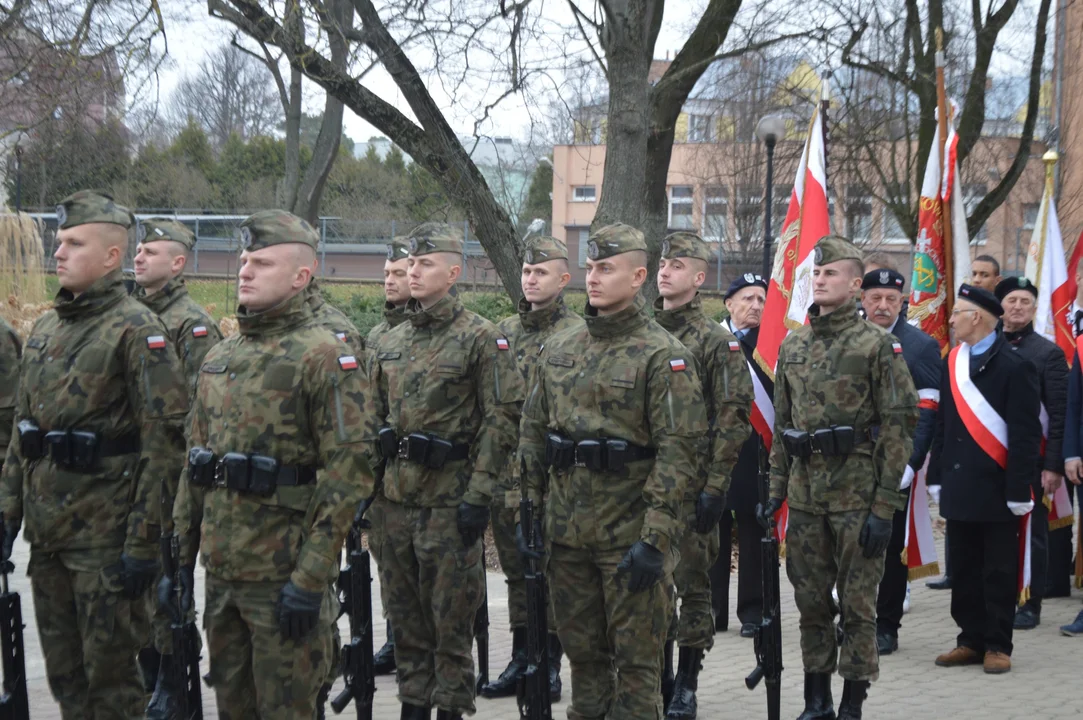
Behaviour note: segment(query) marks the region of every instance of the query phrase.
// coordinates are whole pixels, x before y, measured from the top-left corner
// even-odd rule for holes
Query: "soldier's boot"
[[[516,695],[519,681],[528,667],[527,646],[527,628],[513,628],[513,635],[512,656],[508,665],[498,678],[481,688],[480,693],[483,697],[492,698],[512,697]]]
[[[396,665],[394,653],[394,639],[390,619],[386,624],[386,635],[387,639],[383,646],[374,654],[373,661],[374,675],[385,675],[394,674],[396,670]]]
[[[316,720],[326,720],[326,709],[325,707],[331,691],[332,685],[328,683],[324,683],[321,687],[316,700]]]
[[[437,711],[436,720],[462,720],[462,714],[454,711],[439,709]]]
[[[867,696],[870,681],[859,681],[845,680],[842,698],[838,715],[838,720],[862,720],[862,705]]]
[[[679,652],[679,660],[677,678],[672,698],[666,714],[666,720],[696,720],[698,708],[696,694],[698,687],[698,676],[702,667],[703,649],[680,647]]]
[[[154,692],[157,682],[160,664],[162,660],[162,656],[155,647],[148,647],[140,650],[137,655],[137,659],[145,692],[149,694]]]
[[[399,720],[430,720],[431,716],[431,709],[406,703],[403,703]]]
[[[562,645],[556,633],[550,633],[548,639],[549,668],[550,698],[551,702],[556,703],[560,701],[562,694],[562,683],[560,675],[561,663],[563,652]]]
[[[804,677],[804,686],[805,708],[802,714],[798,716],[797,720],[836,720],[831,690],[831,673],[806,673]]]
[[[176,715],[179,698],[184,689],[175,686],[173,679],[173,654],[161,655],[160,665],[157,675],[157,682],[145,711],[147,720],[172,720]]]
[[[665,643],[663,651],[663,669],[661,679],[661,687],[663,702],[663,710],[667,712],[673,696],[676,680],[674,675],[673,658],[673,653],[674,641],[668,639]]]

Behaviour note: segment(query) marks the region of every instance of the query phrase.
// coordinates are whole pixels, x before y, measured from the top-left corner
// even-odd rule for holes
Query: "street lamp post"
[[[765,144],[767,153],[764,223],[764,240],[763,269],[762,274],[765,279],[770,277],[772,268],[772,232],[771,221],[773,201],[773,161],[774,151],[777,141],[785,132],[785,120],[777,115],[767,115],[760,120],[756,127],[756,134],[758,139]]]

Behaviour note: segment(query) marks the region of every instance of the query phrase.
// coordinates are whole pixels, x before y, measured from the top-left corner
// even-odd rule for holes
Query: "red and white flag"
[[[778,240],[754,357],[757,363],[773,381],[780,347],[786,335],[807,322],[807,311],[812,302],[812,251],[817,241],[830,233],[823,123],[820,110],[829,95],[826,81],[822,86],[822,96],[810,124],[804,149],[798,167],[786,217]],[[760,432],[769,448],[774,419],[774,413],[768,398],[757,391],[752,416],[753,424]],[[775,520],[780,542],[785,540],[789,505],[784,503]],[[759,428],[761,424],[766,427],[766,434]]]
[[[1057,490],[1052,496],[1045,494],[1043,500],[1049,512],[1048,517],[1049,530],[1054,530],[1073,525],[1074,519],[1074,513],[1066,483],[1062,482]],[[1041,455],[1045,456],[1049,427],[1049,416],[1045,404],[1041,402],[1039,419],[1041,424],[1043,437],[1041,445]]]
[[[948,134],[944,144],[945,172],[940,171],[940,149],[936,141],[931,145],[919,201],[918,224],[919,233],[914,255],[908,320],[938,341],[943,356],[949,349],[948,319],[950,310],[947,306],[948,287],[956,289],[970,278],[970,257],[965,208],[956,181],[958,176],[957,157],[958,140],[952,117],[948,121]],[[944,215],[945,206],[950,210],[952,249],[952,278],[946,278],[946,257]]]
[[[907,511],[904,548],[901,560],[908,568],[908,579],[912,581],[940,574],[940,572],[928,503],[925,498],[927,490],[926,481],[929,459],[927,454],[925,463],[915,478],[911,488]]]
[[[1074,344],[1070,314],[1075,296],[1073,290],[1074,276],[1069,280],[1065,259],[1064,247],[1053,195],[1053,169],[1056,159],[1056,153],[1047,153],[1045,158],[1046,164],[1046,182],[1035,228],[1029,245],[1025,275],[1038,289],[1038,303],[1033,330],[1055,343],[1062,349],[1069,363],[1073,358]]]

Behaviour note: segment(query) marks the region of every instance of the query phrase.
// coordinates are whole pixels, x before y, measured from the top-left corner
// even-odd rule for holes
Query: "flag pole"
[[[947,156],[946,147],[948,133],[949,111],[945,86],[945,58],[943,48],[943,28],[937,28],[935,33],[936,49],[935,57],[938,118],[938,141],[941,185],[943,186],[945,175],[950,171],[947,165],[950,160]],[[940,192],[941,219],[943,231],[946,301],[947,311],[950,317],[955,301],[954,272],[954,249],[951,216],[951,202],[945,202]],[[954,192],[956,188],[950,188]]]
[[[1053,198],[1054,178],[1054,169],[1059,157],[1058,153],[1054,150],[1049,150],[1043,155],[1042,160],[1045,165],[1045,184],[1041,208],[1041,213],[1039,229],[1039,245],[1036,249],[1036,271],[1033,281],[1038,287],[1042,283],[1046,244],[1048,233],[1048,221],[1050,206]],[[1049,288],[1051,293],[1054,288]]]

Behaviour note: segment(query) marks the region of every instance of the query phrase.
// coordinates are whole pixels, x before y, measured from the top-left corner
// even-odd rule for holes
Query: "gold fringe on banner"
[[[918,567],[914,568],[908,570],[908,580],[914,581],[929,577],[940,575],[940,567],[938,561]]]

